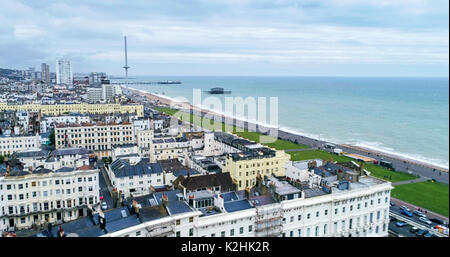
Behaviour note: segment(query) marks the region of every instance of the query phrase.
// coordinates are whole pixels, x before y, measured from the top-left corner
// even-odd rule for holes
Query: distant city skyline
[[[168,0],[162,1],[93,1],[83,0],[71,2],[50,0],[43,4],[36,1],[4,0],[0,12],[0,67],[25,70],[29,67],[40,67],[41,63],[50,64],[50,72],[56,72],[55,61],[64,57],[71,61],[73,73],[105,72],[109,75],[124,76],[123,35],[128,37],[129,76],[262,76],[337,76],[448,77],[449,53],[448,1],[440,0],[425,1],[417,0],[398,1],[316,0],[204,0],[182,1]]]

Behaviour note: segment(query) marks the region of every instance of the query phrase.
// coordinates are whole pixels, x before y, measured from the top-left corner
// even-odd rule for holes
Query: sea
[[[279,128],[286,131],[336,143],[352,144],[402,156],[444,167],[448,169],[449,165],[449,78],[337,77],[302,77],[240,76],[212,77],[166,76],[134,76],[129,82],[181,81],[182,84],[129,85],[130,87],[173,99],[188,101],[192,103],[194,99],[194,92],[201,93],[201,101],[196,101],[197,106],[225,113],[225,98],[234,99],[254,100],[258,106],[263,106],[264,101],[258,99],[265,99],[266,111],[265,119],[259,119],[263,123],[271,123],[275,120]],[[254,121],[252,108],[246,108],[243,114],[235,113],[237,117],[244,118],[250,121]],[[215,87],[220,87],[232,93],[221,95],[211,95],[205,92]],[[264,109],[257,108],[257,112],[262,114]],[[270,97],[278,101],[270,104]],[[124,82],[123,78],[110,81]],[[217,102],[218,98],[221,104],[207,104]],[[212,97],[217,97],[216,101],[210,101]]]

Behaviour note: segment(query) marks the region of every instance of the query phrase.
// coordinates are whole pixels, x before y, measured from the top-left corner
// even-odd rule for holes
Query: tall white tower
[[[69,60],[65,59],[60,59],[56,61],[56,83],[59,84],[67,84],[69,85],[73,84],[73,76],[71,64]]]
[[[125,73],[126,87],[128,90],[128,70],[130,67],[128,66],[127,57],[127,38],[128,37],[124,36],[125,58],[125,66],[123,68],[125,69]]]

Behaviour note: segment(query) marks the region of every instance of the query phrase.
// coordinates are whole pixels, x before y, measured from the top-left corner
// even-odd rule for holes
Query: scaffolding
[[[150,226],[146,227],[146,232],[147,230],[146,237],[169,237],[174,235],[175,233],[175,221],[168,221],[168,222],[157,224]]]
[[[262,206],[256,206],[255,234],[256,237],[278,237],[282,235],[283,226],[282,222],[283,216],[283,210],[281,206],[274,208],[267,209]]]

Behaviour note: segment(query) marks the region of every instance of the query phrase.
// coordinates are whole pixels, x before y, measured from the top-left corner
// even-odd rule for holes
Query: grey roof
[[[160,192],[154,193],[155,200],[156,199],[159,205],[160,203],[161,205],[161,200],[163,193],[168,197],[168,206],[166,206],[167,212],[168,210],[169,215],[179,214],[193,211],[193,209],[184,201],[180,201],[178,200],[176,195],[182,192],[179,190],[173,190],[171,191]]]
[[[17,158],[22,158],[39,157],[46,157],[49,155],[49,151],[45,150],[34,150],[32,151],[26,151],[16,152],[12,155]]]
[[[41,167],[37,167],[35,170],[34,169],[32,173],[35,174],[42,174],[51,173],[52,171],[52,170],[44,168],[45,167],[39,166]]]
[[[138,163],[136,165],[132,165],[127,161],[123,159],[118,159],[113,162],[112,162],[110,166],[112,170],[116,177],[122,177],[135,176],[149,174],[154,174],[154,173],[158,174],[162,173],[162,169],[160,164],[156,163],[149,163],[148,159],[143,159]]]
[[[232,212],[239,211],[247,209],[252,208],[248,200],[244,199],[240,200],[236,200],[227,202],[224,203],[224,207],[227,212]]]
[[[221,196],[224,200],[224,202],[232,201],[234,200],[238,200],[238,197],[235,192],[229,192],[225,193],[222,193]]]
[[[173,175],[176,177],[181,176],[187,177],[188,172],[191,176],[193,175],[202,174],[196,170],[192,169],[187,169],[185,170],[179,170],[173,171]]]
[[[56,172],[69,172],[74,171],[74,168],[68,167],[63,167],[57,170],[54,171]]]
[[[51,152],[50,155],[51,156],[72,155],[74,155],[79,154],[77,155],[89,154],[89,151],[85,148],[60,148],[62,149],[57,149]]]

